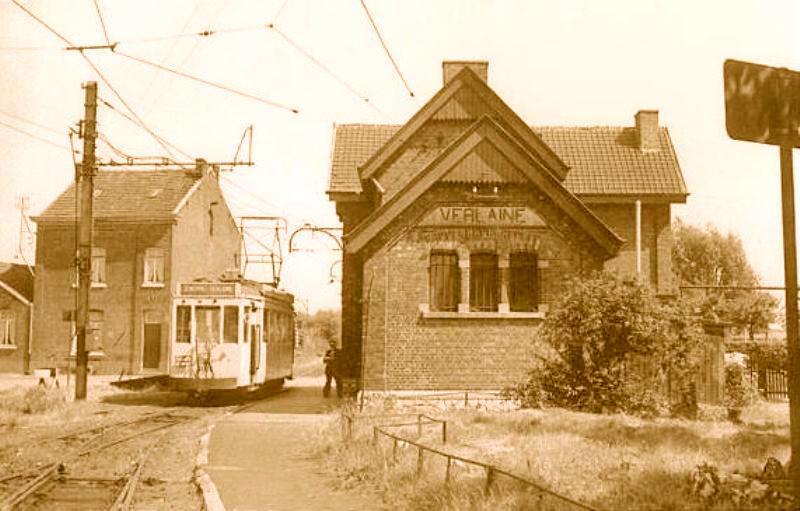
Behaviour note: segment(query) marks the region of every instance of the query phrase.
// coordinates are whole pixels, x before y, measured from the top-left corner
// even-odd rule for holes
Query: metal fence
[[[752,384],[757,387],[761,395],[769,401],[783,402],[788,401],[788,379],[786,371],[779,369],[772,369],[768,368],[762,369],[751,366],[749,373]]]
[[[391,423],[372,426],[372,443],[392,466],[397,465],[403,452],[410,447],[416,450],[416,477],[421,477],[426,471],[430,471],[435,459],[442,461],[443,481],[448,488],[459,476],[463,478],[473,476],[470,467],[476,467],[481,473],[484,494],[489,495],[504,482],[513,484],[516,488],[527,492],[536,500],[535,509],[562,510],[578,510],[600,511],[596,508],[563,495],[540,484],[491,464],[461,456],[420,442],[386,430],[390,428],[416,427],[418,438],[422,435],[423,427],[437,424],[441,427],[441,445],[447,445],[447,421],[417,413],[415,421]],[[360,420],[372,420],[385,418],[381,416],[356,416],[344,414],[343,431],[347,440],[352,439],[353,425]],[[390,449],[384,439],[388,439],[391,445]]]

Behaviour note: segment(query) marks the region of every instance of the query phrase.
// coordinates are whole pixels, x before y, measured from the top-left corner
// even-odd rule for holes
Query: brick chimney
[[[639,147],[642,152],[655,152],[660,150],[659,130],[658,119],[658,110],[640,110],[635,115],[635,124]]]
[[[445,61],[442,63],[443,73],[443,85],[445,85],[455,77],[464,67],[468,67],[476,73],[484,82],[488,81],[488,61]]]

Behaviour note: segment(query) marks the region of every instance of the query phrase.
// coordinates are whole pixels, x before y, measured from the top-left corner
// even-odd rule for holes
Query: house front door
[[[161,334],[161,323],[144,323],[144,330],[143,363],[143,369],[158,369],[160,360]]]

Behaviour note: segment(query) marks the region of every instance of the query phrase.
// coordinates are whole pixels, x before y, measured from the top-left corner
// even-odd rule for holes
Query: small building
[[[97,373],[163,373],[167,371],[170,332],[172,327],[171,300],[177,294],[178,284],[203,279],[216,281],[226,270],[239,268],[241,241],[239,231],[222,195],[216,169],[199,160],[193,170],[99,170],[94,179],[94,219],[87,343],[92,370]],[[75,315],[77,286],[76,257],[76,187],[72,185],[34,220],[38,223],[36,265],[34,340],[31,356],[32,367],[62,367],[75,360]]]
[[[530,127],[488,85],[488,62],[444,62],[442,88],[403,125],[336,125],[328,194],[343,225],[342,338],[346,377],[368,390],[496,389],[521,380],[535,359],[537,330],[570,276],[605,269],[645,279],[660,295],[674,293],[671,265],[671,204],[685,202],[688,193],[667,128],[659,126],[657,111],[639,110],[631,127]]]
[[[0,373],[14,372],[20,373],[29,371],[29,351],[30,347],[34,281],[31,269],[26,265],[7,263],[0,263]]]

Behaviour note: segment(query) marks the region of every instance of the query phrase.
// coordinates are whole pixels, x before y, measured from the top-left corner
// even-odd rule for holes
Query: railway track
[[[138,488],[141,472],[149,454],[163,438],[163,433],[169,428],[195,420],[196,417],[167,412],[158,414],[151,414],[132,421],[125,421],[76,434],[65,435],[50,440],[55,441],[69,438],[73,441],[83,438],[80,448],[56,462],[46,466],[35,472],[19,473],[0,479],[0,484],[5,487],[5,497],[0,503],[0,511],[15,510],[62,509],[89,510],[100,509],[119,510],[128,509]],[[103,478],[79,476],[95,456],[113,456],[112,448],[155,434],[156,438],[148,442],[137,462],[120,477]],[[147,481],[151,485],[160,481]]]

